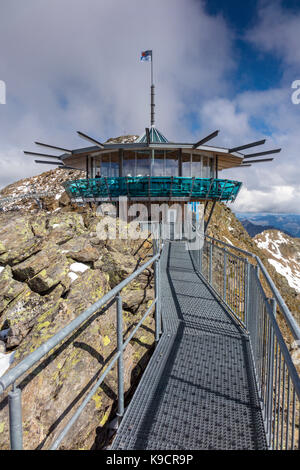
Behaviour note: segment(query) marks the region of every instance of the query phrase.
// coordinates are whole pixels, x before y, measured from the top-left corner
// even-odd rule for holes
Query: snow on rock
[[[0,274],[4,269],[4,267],[2,266],[0,266]]]
[[[297,273],[293,272],[291,268],[271,258],[267,260],[276,270],[277,272],[286,278],[290,286],[296,290],[298,292],[300,292],[300,271],[296,272]]]
[[[273,230],[267,230],[255,236],[254,239],[258,247],[266,252],[268,258],[268,262],[274,267],[279,274],[285,277],[288,283],[296,292],[300,293],[300,240],[296,238],[293,238],[280,231],[272,229]]]
[[[78,279],[78,275],[74,272],[69,272],[68,275],[70,278],[72,283],[73,282],[77,279]]]
[[[6,354],[2,353],[0,353],[0,378],[5,373],[13,362],[15,353],[15,350],[14,352]]]
[[[70,270],[74,272],[75,273],[79,272],[83,273],[84,272],[90,267],[85,264],[81,263],[74,263],[70,266]]]

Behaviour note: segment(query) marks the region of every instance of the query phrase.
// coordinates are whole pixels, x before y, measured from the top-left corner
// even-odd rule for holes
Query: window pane
[[[152,158],[151,159],[152,170],[151,173],[152,176],[164,176],[164,151],[162,150],[155,150],[154,153],[154,159]],[[152,154],[151,153],[151,158],[152,156]]]
[[[114,152],[112,153],[111,154],[111,163],[110,176],[113,177],[118,177],[119,175],[119,156],[118,152]]]
[[[94,178],[97,174],[101,175],[101,157],[95,157],[94,162],[94,169],[93,176]]]
[[[103,154],[101,157],[101,176],[104,177],[109,177],[110,175],[110,154]]]
[[[201,176],[201,155],[195,154],[193,154],[192,157],[192,176],[195,177],[200,178]]]
[[[150,164],[149,151],[140,151],[136,152],[137,157],[136,166],[136,176],[150,176]]]
[[[191,165],[190,161],[191,157],[191,154],[182,154],[182,176],[185,177],[190,177],[191,175]]]
[[[178,176],[178,152],[176,151],[166,151],[166,176]]]
[[[124,151],[123,164],[123,176],[135,176],[135,152],[131,151]]]

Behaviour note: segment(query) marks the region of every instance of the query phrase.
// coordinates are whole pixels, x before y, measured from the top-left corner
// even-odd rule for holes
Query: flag
[[[144,61],[152,61],[152,50],[148,50],[146,51],[142,51],[141,54],[141,59],[139,60]]]

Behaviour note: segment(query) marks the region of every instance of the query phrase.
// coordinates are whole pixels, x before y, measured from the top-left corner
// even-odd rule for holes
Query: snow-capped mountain
[[[273,229],[274,230],[267,230],[255,236],[254,240],[258,247],[266,252],[268,261],[276,270],[279,274],[285,277],[288,283],[296,292],[300,293],[300,239],[291,237],[281,231]]]

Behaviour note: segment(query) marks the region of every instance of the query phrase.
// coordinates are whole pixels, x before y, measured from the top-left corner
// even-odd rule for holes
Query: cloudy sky
[[[35,165],[32,158],[23,156],[23,149],[36,151],[34,139],[73,149],[85,145],[75,132],[81,130],[103,141],[111,137],[126,134],[140,134],[149,123],[150,63],[140,63],[140,51],[153,49],[156,90],[156,125],[169,140],[195,141],[218,128],[221,132],[213,144],[235,146],[268,137],[264,150],[280,146],[284,150],[275,156],[273,162],[254,165],[250,168],[226,170],[222,175],[244,181],[244,186],[232,209],[243,211],[300,212],[300,106],[292,103],[292,82],[300,79],[300,0],[217,0],[25,0],[0,0],[0,80],[5,81],[7,89],[6,105],[0,103],[0,188],[19,179],[45,171],[48,167]]]

